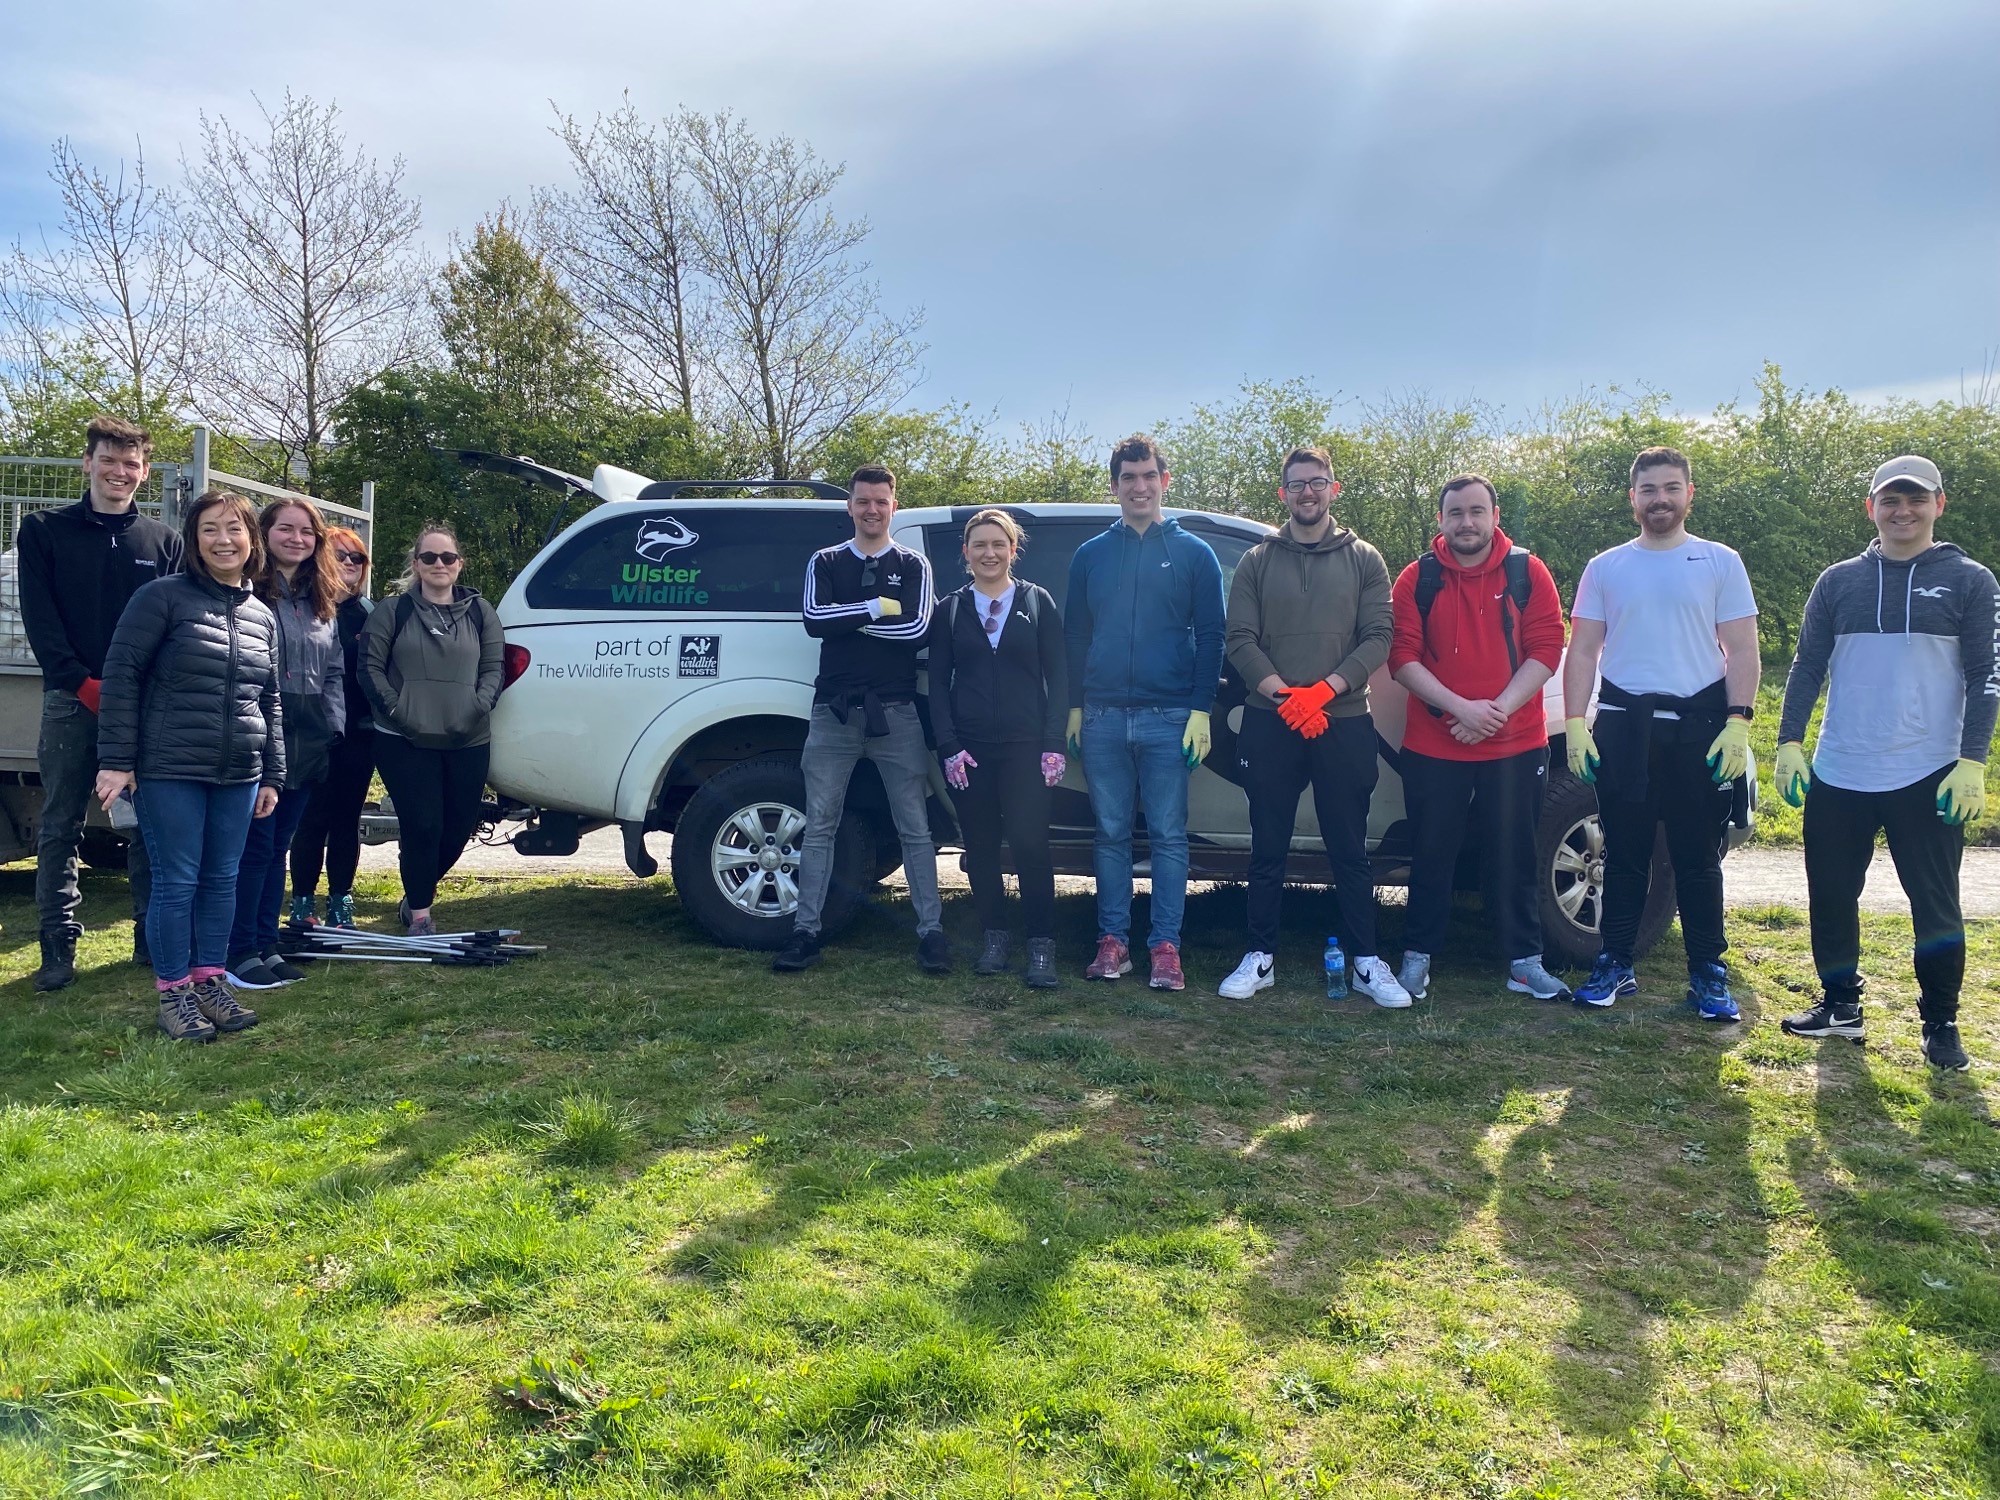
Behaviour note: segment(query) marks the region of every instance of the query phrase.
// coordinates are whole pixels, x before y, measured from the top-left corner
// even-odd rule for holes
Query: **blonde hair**
[[[1006,511],[998,508],[987,508],[979,511],[966,522],[962,534],[962,542],[969,542],[970,534],[977,526],[988,524],[997,525],[1009,539],[1018,551],[1025,543],[1025,533],[1018,521]]]
[[[394,586],[392,593],[421,593],[417,573],[417,558],[423,539],[432,535],[442,535],[450,538],[453,550],[458,551],[463,561],[463,547],[457,534],[451,526],[443,522],[427,521],[419,527],[408,549],[404,570]]]

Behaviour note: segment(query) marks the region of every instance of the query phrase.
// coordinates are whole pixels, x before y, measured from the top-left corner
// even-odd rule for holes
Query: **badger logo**
[[[653,517],[641,521],[635,544],[636,553],[649,561],[658,562],[669,553],[694,544],[698,539],[698,534],[672,517]]]

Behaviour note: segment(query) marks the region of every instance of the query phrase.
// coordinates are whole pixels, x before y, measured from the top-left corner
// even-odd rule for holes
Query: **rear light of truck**
[[[503,647],[503,669],[502,692],[527,672],[531,659],[530,652],[523,646],[509,643]]]

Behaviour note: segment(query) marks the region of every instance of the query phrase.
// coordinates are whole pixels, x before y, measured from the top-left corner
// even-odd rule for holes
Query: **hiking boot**
[[[1352,966],[1352,988],[1370,997],[1378,1007],[1392,1009],[1407,1008],[1413,1004],[1413,997],[1399,982],[1395,974],[1380,957],[1371,955],[1354,959]]]
[[[919,934],[918,951],[918,962],[921,969],[926,973],[941,974],[950,972],[952,965],[950,944],[941,929]]]
[[[315,925],[315,899],[311,894],[293,896],[289,904],[287,920],[291,925],[300,926]]]
[[[1967,1071],[1970,1067],[1970,1060],[1962,1045],[1956,1022],[1924,1022],[1922,1026],[1922,1049],[1927,1062],[1933,1067],[1946,1071]]]
[[[1185,978],[1177,946],[1169,941],[1149,946],[1149,987],[1158,990],[1179,991],[1185,988]]]
[[[355,926],[355,910],[353,897],[350,893],[338,896],[328,895],[325,922],[332,927],[351,928]]]
[[[1568,1002],[1574,998],[1570,988],[1546,969],[1542,954],[1515,960],[1510,963],[1506,988],[1511,991],[1528,994],[1539,1000]]]
[[[1574,1003],[1595,1008],[1609,1008],[1620,995],[1631,995],[1637,992],[1636,974],[1630,963],[1621,963],[1605,953],[1600,953],[1593,965],[1590,975],[1573,993]]]
[[[1107,935],[1100,937],[1094,959],[1086,968],[1085,976],[1087,980],[1114,981],[1132,970],[1129,948],[1125,941],[1116,937]]]
[[[818,963],[822,956],[820,934],[795,929],[790,940],[774,957],[771,963],[772,971],[781,973],[800,972]]]
[[[1055,942],[1052,937],[1030,938],[1027,947],[1027,964],[1023,981],[1028,988],[1053,989],[1059,987],[1060,982],[1055,965]]]
[[[1000,975],[1009,971],[1010,934],[1003,930],[989,930],[984,933],[984,948],[974,967],[975,974],[987,976]]]
[[[135,920],[131,964],[150,970],[152,965],[149,943],[144,922]]]
[[[1251,998],[1256,992],[1273,987],[1275,980],[1275,963],[1273,954],[1254,950],[1247,953],[1234,971],[1222,981],[1218,988],[1218,994],[1224,998],[1238,1000]]]
[[[1406,951],[1396,980],[1413,1000],[1420,1000],[1427,997],[1431,965],[1430,955]]]
[[[285,983],[268,969],[260,955],[254,952],[246,952],[230,960],[226,969],[226,976],[229,983],[239,989],[254,990],[276,989]]]
[[[1729,989],[1726,968],[1719,962],[1690,963],[1689,985],[1686,1000],[1694,1006],[1701,1019],[1732,1024],[1740,1019],[1739,1009]]]
[[[259,1019],[257,1013],[241,1005],[225,984],[214,978],[193,985],[193,1002],[200,1015],[211,1023],[216,1032],[233,1033],[256,1025]]]
[[[411,937],[433,937],[439,933],[433,916],[427,913],[420,917],[411,917],[407,924],[407,935]]]
[[[1840,1037],[1862,1045],[1865,1041],[1865,1022],[1862,1002],[1853,998],[1839,999],[1829,995],[1808,1010],[1783,1018],[1780,1022],[1781,1030],[1787,1034],[1804,1038]]]
[[[42,963],[34,979],[34,989],[41,993],[55,992],[74,982],[77,935],[72,932],[42,933],[40,941]]]
[[[202,1014],[197,1004],[192,983],[184,982],[159,993],[157,1024],[160,1031],[173,1040],[207,1043],[216,1040],[217,1030]]]
[[[265,968],[285,985],[295,983],[307,977],[306,971],[288,962],[276,947],[263,952],[261,956]]]

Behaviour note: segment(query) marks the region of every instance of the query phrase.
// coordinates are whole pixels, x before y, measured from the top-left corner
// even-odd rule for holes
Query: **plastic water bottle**
[[[1327,939],[1323,960],[1326,983],[1326,996],[1330,999],[1344,999],[1349,993],[1346,957],[1336,937],[1330,935]]]

